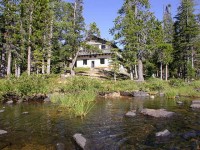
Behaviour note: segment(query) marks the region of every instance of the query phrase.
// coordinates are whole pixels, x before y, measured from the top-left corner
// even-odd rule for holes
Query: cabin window
[[[101,49],[106,49],[106,45],[101,45]]]
[[[100,58],[100,64],[105,64],[105,58]]]
[[[87,59],[84,59],[83,61],[83,65],[87,65]]]

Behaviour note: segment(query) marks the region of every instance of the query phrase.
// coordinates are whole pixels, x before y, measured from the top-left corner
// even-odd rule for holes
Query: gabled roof
[[[107,44],[105,43],[110,42],[112,47],[114,48],[118,48],[115,43],[111,42],[97,36],[93,35],[89,35],[86,39],[86,41],[90,41],[93,40],[98,41],[104,44]]]

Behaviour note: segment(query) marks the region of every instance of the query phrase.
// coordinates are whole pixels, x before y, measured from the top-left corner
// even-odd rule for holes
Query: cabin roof
[[[86,41],[92,41],[90,40],[98,41],[104,44],[108,43],[106,42],[110,42],[111,41],[108,41],[104,39],[94,35],[89,35],[86,39]],[[112,47],[114,48],[118,48],[115,43],[111,42],[111,44]]]

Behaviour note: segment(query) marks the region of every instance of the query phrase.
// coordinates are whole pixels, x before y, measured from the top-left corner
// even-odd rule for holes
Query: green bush
[[[173,87],[179,87],[184,86],[187,84],[183,81],[185,80],[179,79],[172,79],[169,81],[169,85]]]
[[[62,84],[60,88],[61,88],[61,91],[66,92],[73,92],[85,90],[90,90],[97,91],[103,88],[103,87],[100,80],[96,79],[94,79],[86,77],[75,77],[71,78],[68,78],[65,84]]]
[[[34,94],[45,93],[48,91],[47,84],[48,86],[48,79],[45,78],[45,76],[39,75],[32,75],[28,76],[27,74],[23,74],[20,78],[17,79],[16,84],[16,89],[17,93],[18,93],[23,96],[32,95]]]
[[[151,78],[147,81],[147,85],[146,88],[147,88],[151,91],[159,91],[159,92],[164,90],[164,89],[168,88],[168,83],[167,82],[157,78]]]

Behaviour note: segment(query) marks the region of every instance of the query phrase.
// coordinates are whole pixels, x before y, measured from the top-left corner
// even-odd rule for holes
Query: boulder
[[[200,100],[194,100],[193,99],[192,104],[200,104]]]
[[[200,100],[193,100],[191,106],[190,107],[195,109],[198,108],[196,109],[200,108]]]
[[[10,100],[5,103],[7,104],[13,104],[13,102],[14,101]]]
[[[79,133],[77,133],[73,135],[73,137],[77,144],[83,149],[85,148],[86,144],[87,141],[85,137],[83,137],[83,135]]]
[[[62,143],[57,143],[56,146],[56,150],[65,150],[65,145]]]
[[[133,92],[124,91],[120,91],[120,95],[123,96],[127,96],[132,97],[133,96]]]
[[[148,97],[150,95],[146,92],[142,91],[135,91],[134,93],[133,91],[133,96],[136,97]]]
[[[44,99],[45,104],[46,103],[51,102],[50,98],[48,97]]]
[[[104,95],[106,96],[104,97],[109,98],[116,98],[120,97],[120,92],[112,92]]]
[[[154,109],[143,109],[141,112],[142,114],[154,117],[159,118],[163,117],[164,118],[168,118],[174,115],[174,112],[167,111],[164,109],[156,109],[158,110]]]
[[[0,113],[4,112],[6,110],[0,110]]]
[[[165,137],[170,135],[171,133],[166,129],[163,131],[161,131],[156,133],[156,137]]]
[[[0,130],[0,135],[5,134],[7,134],[7,131],[3,130]]]
[[[136,112],[137,111],[133,110],[128,112],[125,114],[125,116],[130,117],[135,117],[136,116]]]
[[[195,109],[196,107],[197,109],[200,108],[200,104],[191,104],[191,106],[190,107]]]

